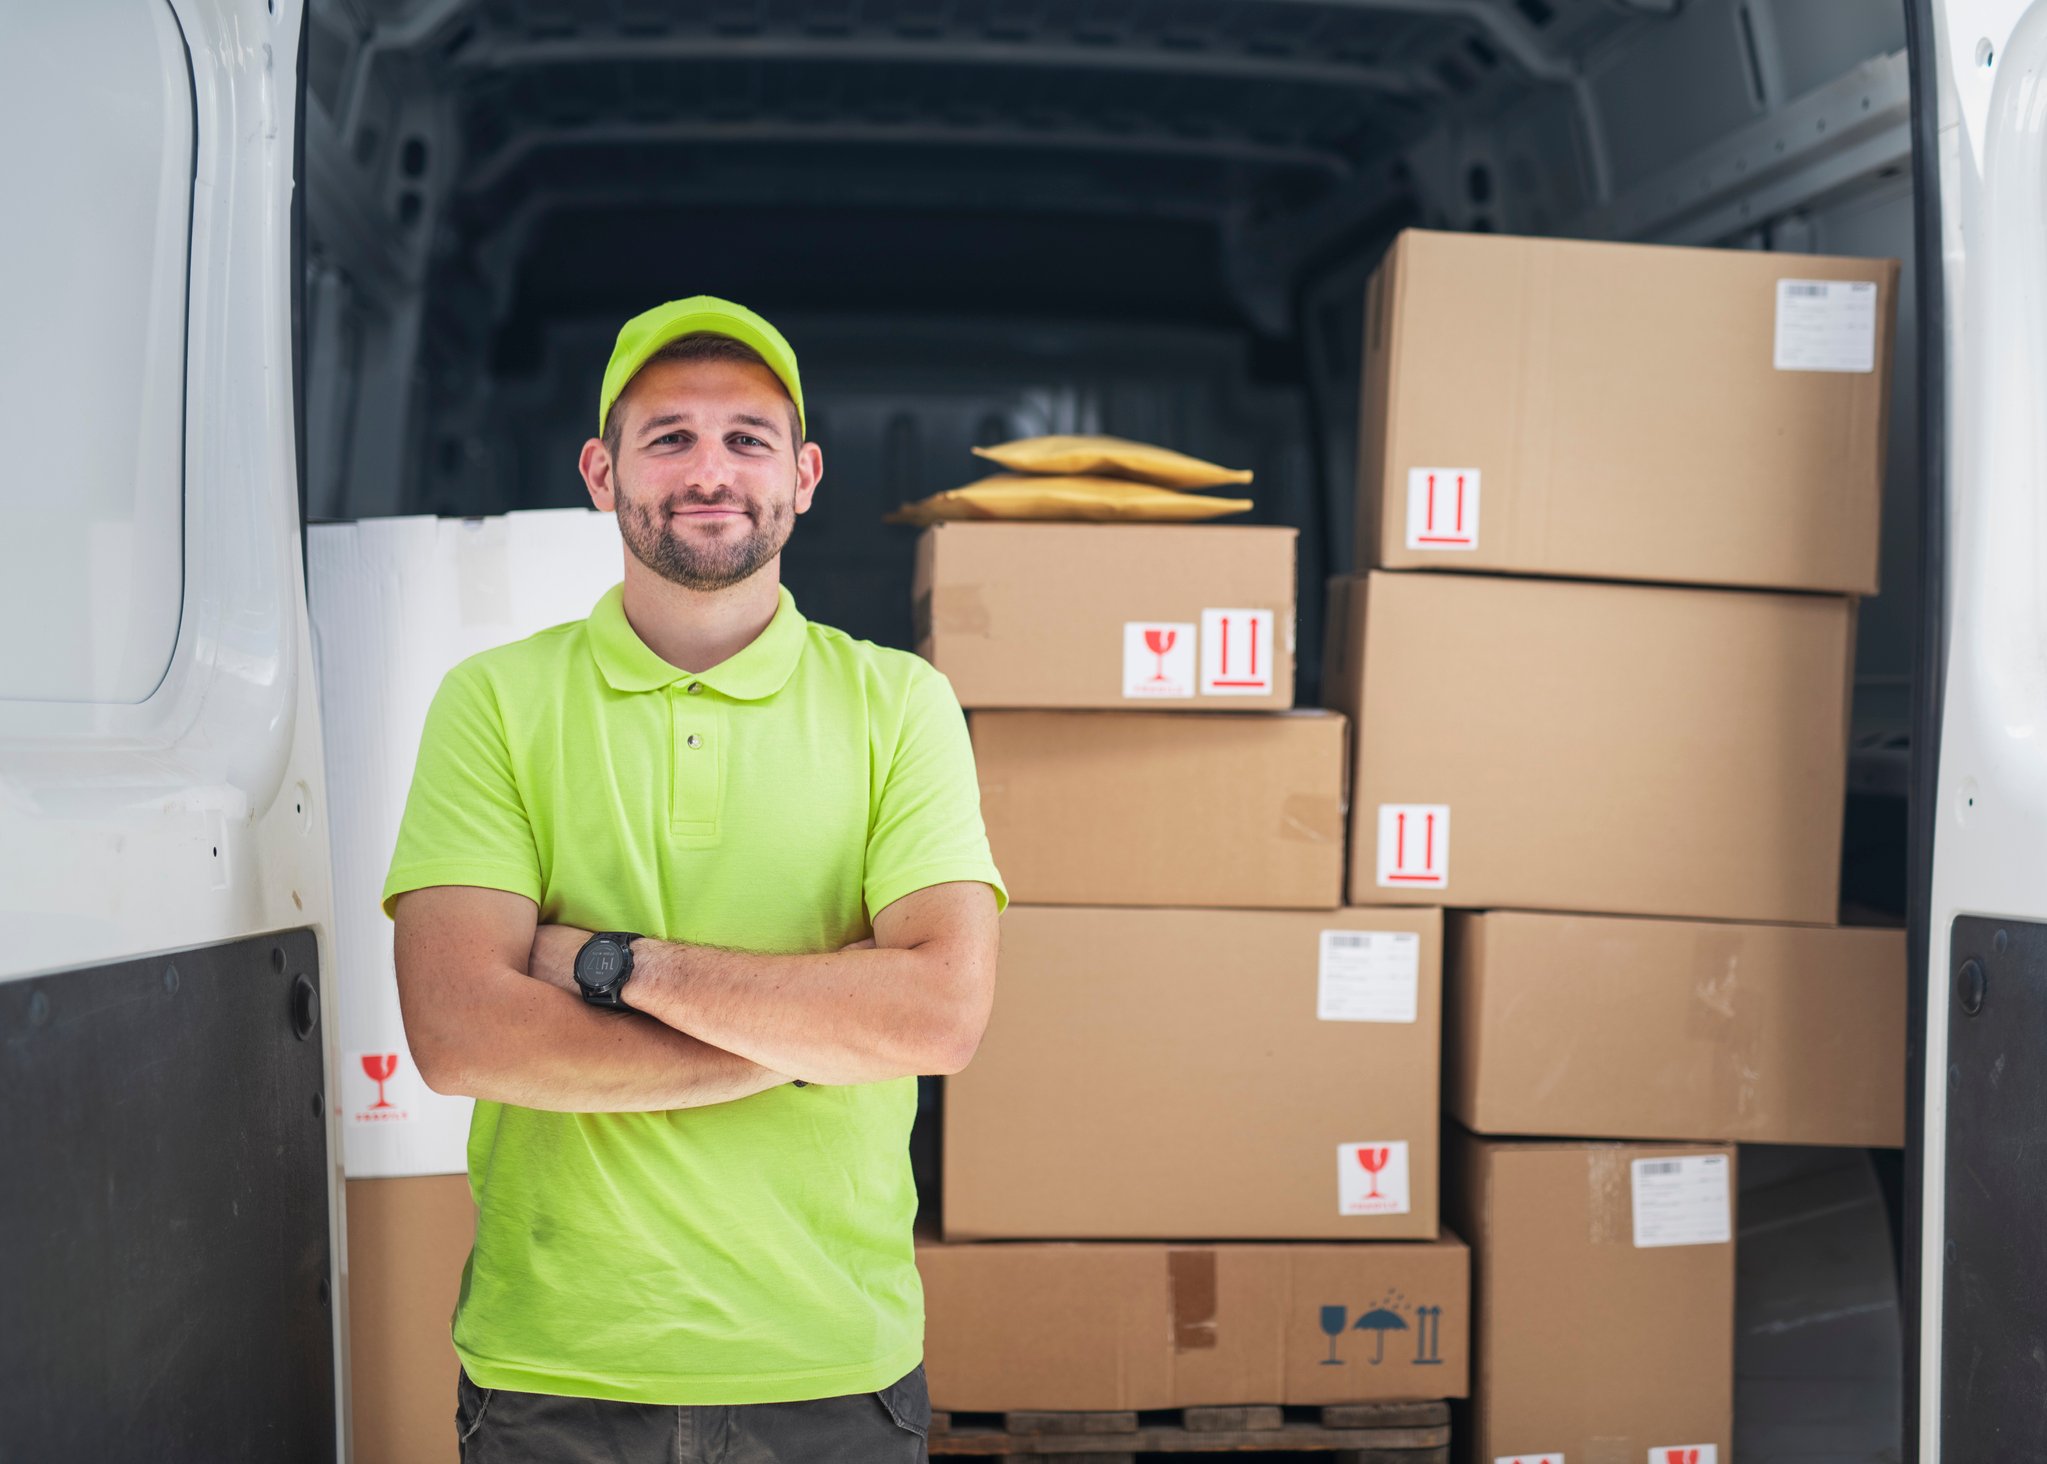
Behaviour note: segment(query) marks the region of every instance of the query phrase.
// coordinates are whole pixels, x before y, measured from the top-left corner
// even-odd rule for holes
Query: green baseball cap
[[[604,375],[600,398],[598,434],[603,435],[611,406],[644,364],[665,345],[687,335],[706,333],[732,338],[754,349],[783,384],[797,410],[799,426],[808,429],[796,357],[788,342],[773,325],[745,307],[716,297],[701,295],[663,304],[632,318],[622,327]]]

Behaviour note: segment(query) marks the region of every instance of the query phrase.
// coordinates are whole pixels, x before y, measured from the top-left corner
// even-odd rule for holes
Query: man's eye
[[[656,445],[674,443],[682,440],[683,434],[678,432],[670,432],[657,437],[651,445]]]
[[[738,434],[731,440],[740,445],[766,447],[766,443],[758,438],[743,434]]]

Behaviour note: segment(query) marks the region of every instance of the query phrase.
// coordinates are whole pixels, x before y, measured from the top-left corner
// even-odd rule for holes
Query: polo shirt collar
[[[715,668],[695,673],[670,665],[641,640],[624,613],[622,583],[609,589],[595,606],[588,620],[588,635],[594,659],[608,683],[620,692],[641,692],[663,688],[682,680],[700,681],[715,692],[737,700],[758,700],[774,695],[787,683],[800,657],[806,637],[806,623],[786,585],[779,587],[777,611],[755,640]]]

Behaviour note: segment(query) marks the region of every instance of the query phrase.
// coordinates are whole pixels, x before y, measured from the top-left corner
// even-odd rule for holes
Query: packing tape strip
[[[1217,1259],[1214,1250],[1170,1250],[1167,1258],[1173,1345],[1176,1353],[1198,1350],[1214,1349],[1217,1345]]]

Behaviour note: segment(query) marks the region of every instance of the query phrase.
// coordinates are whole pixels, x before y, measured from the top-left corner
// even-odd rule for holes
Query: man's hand
[[[574,962],[583,945],[589,940],[592,932],[568,925],[540,924],[536,928],[529,958],[528,975],[574,995],[581,995],[574,977]]]

